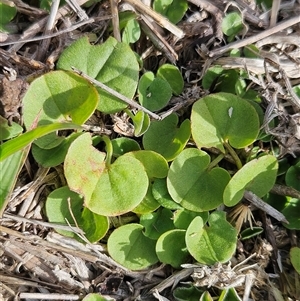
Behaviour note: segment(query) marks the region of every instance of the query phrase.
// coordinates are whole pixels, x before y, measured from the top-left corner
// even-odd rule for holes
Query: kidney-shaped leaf
[[[181,264],[185,263],[187,259],[189,254],[186,247],[185,240],[185,230],[174,229],[176,230],[171,230],[164,233],[160,236],[156,244],[156,252],[159,259],[162,263],[169,264],[175,268],[179,268]]]
[[[182,92],[184,85],[184,81],[182,75],[177,67],[173,65],[169,64],[164,64],[158,69],[157,73],[157,77],[161,78],[168,82],[171,88],[174,95],[178,95]]]
[[[108,251],[111,257],[117,262],[123,266],[129,269],[133,270],[137,270],[144,269],[156,263],[158,259],[156,255],[155,248],[156,241],[146,237],[143,233],[143,226],[136,224],[127,224],[116,229],[110,236],[107,243]]]
[[[234,148],[243,148],[254,142],[259,132],[259,118],[257,113],[253,106],[249,102],[229,93],[216,93],[218,94],[209,95],[197,101],[193,106],[191,116],[191,121],[192,135],[195,142],[199,148],[204,147],[215,147],[224,152],[223,143],[228,141]]]
[[[107,167],[104,161],[106,155],[100,152],[93,147],[91,138],[89,134],[83,134],[73,142],[69,148],[65,161],[65,174],[68,183],[71,189],[81,194],[85,197],[85,205],[93,212],[101,215],[110,216],[120,215],[133,209],[141,202],[146,195],[149,183],[148,177],[144,167],[138,159],[128,156],[121,156],[112,164]]]
[[[190,148],[182,151],[171,164],[167,179],[168,190],[172,198],[183,207],[189,210],[198,212],[212,210],[219,206],[223,201],[223,192],[230,179],[230,176],[226,170],[218,167],[208,170],[210,159],[209,155],[203,151],[194,148]]]
[[[144,148],[148,150],[152,150],[164,156],[168,162],[173,160],[184,148],[190,137],[190,121],[187,119],[183,121],[179,128],[177,127],[178,121],[178,117],[176,114],[172,114],[161,121],[152,121],[148,130],[143,137],[143,142]]]
[[[165,178],[167,175],[169,167],[167,162],[165,158],[161,155],[153,151],[141,150],[127,153],[125,156],[130,156],[135,158],[139,160],[144,166],[149,178]]]
[[[72,72],[62,71],[53,71],[39,77],[32,82],[23,99],[24,113],[24,123],[29,129],[38,116],[39,124],[45,123],[45,121],[65,121],[71,118],[74,123],[81,125],[92,115],[98,103],[99,99],[98,93],[94,86],[85,79],[78,75]]]
[[[290,256],[291,262],[293,266],[299,275],[300,275],[300,248],[296,247],[294,247],[290,249]]]
[[[277,175],[278,165],[277,159],[271,155],[267,155],[251,161],[245,165],[233,176],[228,184],[225,189],[223,197],[225,206],[233,206],[237,204],[242,198],[245,190],[251,191],[259,197],[263,196],[269,192],[275,183]]]
[[[161,109],[166,106],[172,95],[172,90],[168,82],[161,78],[156,78],[152,72],[147,72],[140,78],[138,90],[139,94],[139,101],[141,105],[152,111],[156,111]]]
[[[85,133],[72,142],[68,150],[67,154],[65,158],[64,169],[66,179],[71,190],[75,191],[80,194],[84,196],[85,200],[86,201],[90,199],[93,192],[97,183],[101,173],[105,167],[105,154],[96,150],[92,145],[92,140],[90,134]]]
[[[47,199],[45,206],[47,216],[49,221],[54,223],[58,223],[66,226],[69,224],[75,226],[75,221],[73,220],[73,216],[75,218],[76,222],[79,226],[85,233],[86,238],[91,242],[95,242],[101,239],[106,233],[109,227],[108,218],[97,214],[92,213],[91,211],[86,208],[83,208],[83,198],[79,195],[71,190],[66,186],[57,189],[50,193]],[[73,232],[57,228],[56,231],[61,234],[66,236],[73,237],[77,238],[77,235]],[[69,208],[68,200],[71,203]]]
[[[149,184],[149,180],[143,164],[137,159],[133,157],[123,155],[117,159],[114,163],[104,169],[100,176],[90,199],[86,199],[86,206],[92,211],[99,214],[107,216],[115,216],[123,214],[132,210],[143,200],[147,192]]]
[[[125,96],[131,98],[134,96],[137,86],[139,71],[138,63],[134,53],[127,44],[119,42],[110,36],[103,44],[95,46],[90,44],[87,37],[83,37],[75,42],[62,53],[56,67],[60,69],[70,70],[73,66]],[[98,105],[98,110],[108,113],[117,112],[127,107],[128,105],[99,88],[98,90],[101,97],[101,101]]]
[[[224,263],[228,261],[234,253],[236,249],[237,235],[237,230],[226,221],[226,213],[222,211],[216,211],[211,214],[208,222],[210,226],[204,225],[202,218],[198,216],[191,223],[187,230],[185,238],[188,250],[193,257],[199,262],[205,264],[212,265],[218,262]]]

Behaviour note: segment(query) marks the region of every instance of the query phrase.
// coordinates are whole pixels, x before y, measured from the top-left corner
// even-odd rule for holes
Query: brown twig
[[[264,30],[264,31],[252,36],[229,44],[225,46],[215,50],[210,51],[209,53],[209,57],[212,57],[221,55],[233,49],[237,49],[256,42],[266,37],[274,34],[285,29],[294,25],[300,22],[300,16],[296,16],[288,20],[282,22],[271,28]]]

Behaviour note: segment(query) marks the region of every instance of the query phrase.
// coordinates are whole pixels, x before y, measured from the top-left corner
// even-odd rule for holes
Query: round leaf
[[[225,35],[230,36],[234,36],[238,34],[243,28],[243,22],[242,18],[240,14],[236,12],[231,12],[224,17],[222,21],[222,30]]]
[[[50,193],[47,199],[45,207],[47,216],[49,221],[55,223],[59,223],[64,225],[68,225],[67,220],[70,224],[75,226],[73,218],[74,215],[76,221],[79,226],[85,233],[86,238],[92,243],[97,241],[104,237],[108,230],[109,226],[108,218],[91,212],[87,208],[83,208],[83,198],[79,195],[71,190],[66,186],[57,189]],[[78,238],[74,232],[63,230],[56,228],[56,231],[61,234],[66,236]],[[70,208],[69,210],[68,199],[70,202]]]
[[[160,205],[168,209],[174,210],[179,209],[183,208],[182,207],[172,199],[168,191],[167,186],[166,179],[162,179],[156,178],[158,179],[155,179],[152,185],[152,193],[154,197]]]
[[[169,167],[167,162],[165,158],[161,155],[155,152],[151,151],[143,150],[139,150],[141,151],[136,151],[128,153],[124,156],[130,156],[135,158],[139,160],[144,166],[149,178],[151,179],[154,178],[164,178],[167,176]]]
[[[132,210],[143,200],[147,192],[149,184],[149,180],[143,164],[137,159],[133,157],[123,155],[116,160],[113,164],[104,169],[99,178],[90,199],[86,199],[86,206],[92,211],[99,214],[107,216],[115,216],[123,214]]]
[[[164,208],[160,208],[159,210],[155,212],[142,215],[140,219],[140,224],[144,226],[145,230],[145,236],[155,240],[159,238],[162,234],[169,230],[170,230],[174,229],[174,225],[172,220],[173,216],[173,214],[171,210]]]
[[[150,184],[146,195],[140,204],[131,211],[137,214],[145,214],[150,213],[154,211],[160,207],[160,205],[153,196],[152,191],[152,185]]]
[[[251,144],[255,141],[259,131],[259,118],[256,111],[249,102],[234,95],[226,93],[218,93],[212,95],[206,96],[194,103],[191,115],[191,121],[192,135],[195,142],[199,148],[204,147],[215,147],[225,152],[223,145],[223,143],[228,141],[234,148],[243,148]]]
[[[53,71],[39,77],[32,82],[23,99],[24,119],[24,123],[27,129],[31,128],[38,117],[38,125],[47,124],[55,122],[62,122],[71,119],[73,123],[81,125],[85,123],[88,118],[93,114],[99,101],[99,96],[97,91],[93,85],[85,79],[71,72],[61,71]],[[57,146],[65,139],[62,137],[58,137],[53,133],[37,140],[35,143],[41,148],[52,148]]]
[[[282,213],[286,218],[288,220],[289,224],[284,224],[285,227],[289,229],[296,230],[300,230],[300,214],[299,216],[300,208],[300,201],[299,199],[295,199],[291,198],[286,204],[285,207],[282,211]]]
[[[245,190],[251,191],[259,197],[262,197],[268,193],[271,189],[275,183],[277,175],[278,165],[277,159],[271,155],[266,155],[251,161],[245,165],[233,176],[228,184],[225,189],[223,197],[225,205],[230,207],[235,205],[242,199]]]
[[[87,37],[83,37],[64,50],[59,59],[56,67],[60,69],[70,70],[72,66],[80,70],[116,91],[131,99],[135,94],[137,86],[139,71],[139,66],[134,53],[127,44],[118,42],[112,37],[108,38],[103,44],[95,46],[90,45]],[[128,105],[115,97],[99,88],[98,91],[101,97],[101,102],[98,103],[98,110],[107,113],[113,113],[125,109]]]
[[[96,186],[101,173],[105,167],[105,154],[98,151],[92,146],[92,141],[91,137],[89,133],[85,133],[76,139],[70,146],[64,162],[64,170],[66,179],[71,190],[75,191],[80,194],[84,196],[86,202],[90,199]]]
[[[17,9],[15,5],[12,1],[2,2],[1,0],[0,5],[1,18],[0,23],[0,29],[1,31],[5,31],[5,29],[4,25],[5,25],[11,21],[16,15],[17,13]]]
[[[294,267],[298,274],[300,274],[300,248],[296,247],[294,247],[290,249],[290,256],[291,262],[293,266]]]
[[[133,270],[137,270],[144,269],[156,263],[158,260],[155,250],[156,241],[146,237],[143,233],[143,226],[136,224],[127,224],[116,229],[110,236],[107,243],[107,246],[109,254],[114,260],[123,266],[129,269]]]
[[[128,21],[123,31],[122,37],[122,41],[128,44],[133,43],[135,43],[140,37],[141,32],[139,24],[137,20],[136,19],[132,19]]]
[[[140,79],[138,89],[139,96],[139,100],[140,104],[151,111],[156,111],[161,109],[165,107],[169,101],[172,95],[172,90],[168,82],[163,79],[159,78],[155,78],[153,72],[146,72]]]
[[[300,190],[300,180],[299,182],[300,174],[300,162],[298,162],[298,163],[290,167],[287,171],[285,176],[285,180],[287,185],[292,187],[298,190]]]
[[[32,154],[37,163],[44,167],[53,167],[63,163],[69,147],[72,142],[79,136],[82,134],[80,133],[74,133],[64,139],[58,146],[50,149],[46,149],[40,148],[35,144],[32,145]]]
[[[153,8],[158,12],[167,17],[171,22],[175,24],[179,22],[183,17],[188,8],[188,4],[186,0],[155,0],[153,4]]]
[[[71,118],[74,123],[81,125],[92,115],[98,103],[99,99],[97,91],[93,85],[85,79],[78,75],[72,72],[62,71],[53,71],[39,77],[32,82],[23,99],[24,111],[24,123],[29,129],[35,121],[38,116],[39,120],[39,124],[43,124],[55,121],[65,121]]]
[[[217,208],[223,201],[223,192],[230,179],[230,176],[226,170],[216,167],[211,170],[207,170],[210,162],[210,158],[207,153],[197,149],[190,148],[182,151],[171,164],[167,179],[167,184],[168,190],[172,198],[183,207],[189,210],[198,212],[211,210]]]
[[[178,209],[174,214],[174,224],[176,228],[182,229],[186,230],[192,221],[196,216],[200,216],[203,220],[203,223],[206,223],[208,219],[209,215],[210,214],[206,211],[207,212],[195,212],[184,209]]]
[[[161,78],[168,82],[171,87],[172,91],[174,95],[178,95],[182,92],[184,85],[184,81],[182,75],[177,67],[173,65],[169,64],[164,64],[158,69],[157,73],[157,77]]]
[[[185,263],[189,255],[186,247],[185,240],[185,230],[179,230],[171,230],[164,233],[160,236],[156,244],[156,251],[158,258],[162,263],[169,264],[175,268],[179,268],[181,264]]]
[[[111,141],[113,148],[113,156],[116,157],[123,155],[131,151],[140,150],[140,146],[139,145],[135,140],[125,137],[121,137],[119,138],[114,139]]]
[[[152,121],[148,130],[143,137],[143,145],[146,150],[152,150],[164,156],[167,161],[173,160],[184,148],[190,137],[190,121],[187,119],[183,121],[179,128],[177,127],[178,121],[178,117],[176,114],[172,114],[160,121]]]
[[[216,211],[211,214],[208,222],[210,226],[205,226],[201,217],[196,217],[191,223],[186,232],[186,243],[189,253],[199,262],[205,264],[212,265],[218,262],[224,263],[228,261],[234,253],[236,249],[237,237],[237,230],[226,221],[226,214],[222,211]]]

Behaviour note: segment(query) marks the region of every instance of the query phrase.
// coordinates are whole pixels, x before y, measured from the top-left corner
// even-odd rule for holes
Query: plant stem
[[[210,170],[218,164],[225,156],[226,155],[222,153],[220,154],[210,163],[208,167],[208,171]]]
[[[106,162],[106,166],[109,167],[111,163],[113,151],[113,147],[110,139],[106,136],[102,136],[102,140],[105,142],[106,148],[106,153],[107,153],[105,161]]]
[[[238,169],[241,169],[242,167],[242,163],[240,159],[232,147],[231,147],[229,143],[225,142],[224,141],[224,145],[225,147],[233,158],[235,162]]]

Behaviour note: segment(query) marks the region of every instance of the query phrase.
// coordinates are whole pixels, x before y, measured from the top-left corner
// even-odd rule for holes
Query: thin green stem
[[[214,167],[224,158],[225,154],[222,153],[220,154],[212,161],[211,162],[208,167],[208,170],[210,170]]]
[[[224,142],[224,145],[225,147],[228,151],[234,160],[238,169],[241,169],[242,167],[242,163],[240,159],[233,148],[226,142]]]
[[[109,166],[110,166],[112,158],[113,151],[113,147],[110,139],[106,136],[102,136],[102,140],[105,142],[106,148],[106,153],[107,153],[105,161],[106,163],[107,168]]]

